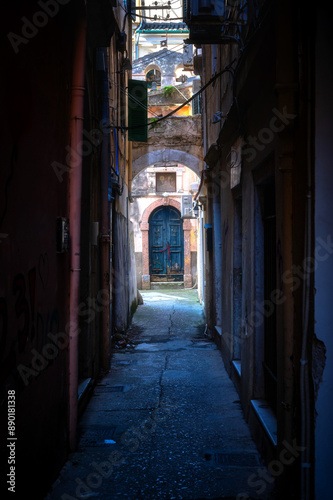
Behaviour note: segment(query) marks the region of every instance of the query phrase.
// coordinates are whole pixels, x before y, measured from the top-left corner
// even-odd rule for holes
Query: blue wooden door
[[[149,220],[149,259],[151,281],[169,281],[182,280],[184,271],[183,255],[184,253],[183,227],[182,220],[178,211],[171,207],[160,207],[151,216]]]

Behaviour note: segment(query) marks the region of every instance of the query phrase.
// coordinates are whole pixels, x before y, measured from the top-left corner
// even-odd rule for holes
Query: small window
[[[201,114],[201,107],[202,103],[201,98],[201,94],[200,94],[196,96],[192,99],[192,114],[194,115]]]
[[[155,83],[157,87],[158,86],[161,86],[161,73],[159,70],[155,69],[151,69],[146,75],[147,86],[150,90],[152,88],[152,84]]]
[[[165,172],[161,173],[156,173],[156,192],[176,192],[176,173],[174,172]]]

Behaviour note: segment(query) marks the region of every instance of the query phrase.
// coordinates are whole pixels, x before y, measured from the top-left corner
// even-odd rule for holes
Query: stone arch
[[[147,75],[148,72],[153,69],[158,70],[162,75],[162,70],[160,66],[154,62],[147,65],[144,70],[145,75]]]
[[[142,220],[140,227],[142,234],[142,256],[143,260],[142,281],[142,289],[150,289],[149,258],[149,218],[156,208],[163,206],[171,206],[175,208],[181,213],[181,206],[179,202],[168,197],[166,198],[157,200],[153,202],[147,207],[143,213]],[[192,285],[191,262],[191,225],[190,220],[184,219],[183,223],[184,239],[184,287],[189,289]]]
[[[139,173],[146,168],[150,166],[155,163],[162,162],[172,162],[179,163],[186,166],[195,172],[199,177],[201,168],[202,160],[196,156],[192,154],[188,153],[184,151],[172,149],[166,149],[164,150],[152,151],[145,154],[139,157],[133,161],[132,166],[132,172],[133,178]]]
[[[164,200],[160,199],[153,202],[145,209],[142,216],[142,220],[141,225],[143,224],[147,224],[149,221],[150,216],[155,209],[161,206],[171,206],[175,208],[180,212],[181,212],[181,206],[179,202],[170,198],[165,198]]]
[[[156,82],[157,86],[160,86],[162,81],[162,73],[161,69],[157,64],[153,63],[150,63],[145,69],[145,78],[148,84],[148,87],[149,89],[153,82]],[[150,72],[154,72],[157,76],[158,74],[158,78],[154,80],[151,80],[148,76]]]

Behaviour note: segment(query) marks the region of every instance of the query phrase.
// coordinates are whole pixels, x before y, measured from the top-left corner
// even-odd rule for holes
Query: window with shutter
[[[147,122],[148,118],[147,113],[147,107],[148,103],[147,96],[147,82],[145,81],[129,79],[128,84],[128,123],[129,131],[128,138],[130,141],[143,142],[147,142]]]

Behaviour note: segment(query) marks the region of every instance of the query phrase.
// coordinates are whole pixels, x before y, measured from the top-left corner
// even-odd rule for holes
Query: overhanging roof
[[[136,32],[141,33],[165,33],[165,31],[176,33],[187,33],[189,32],[188,28],[186,24],[182,22],[177,23],[167,22],[148,22],[144,21],[141,25],[140,29],[137,29]]]

